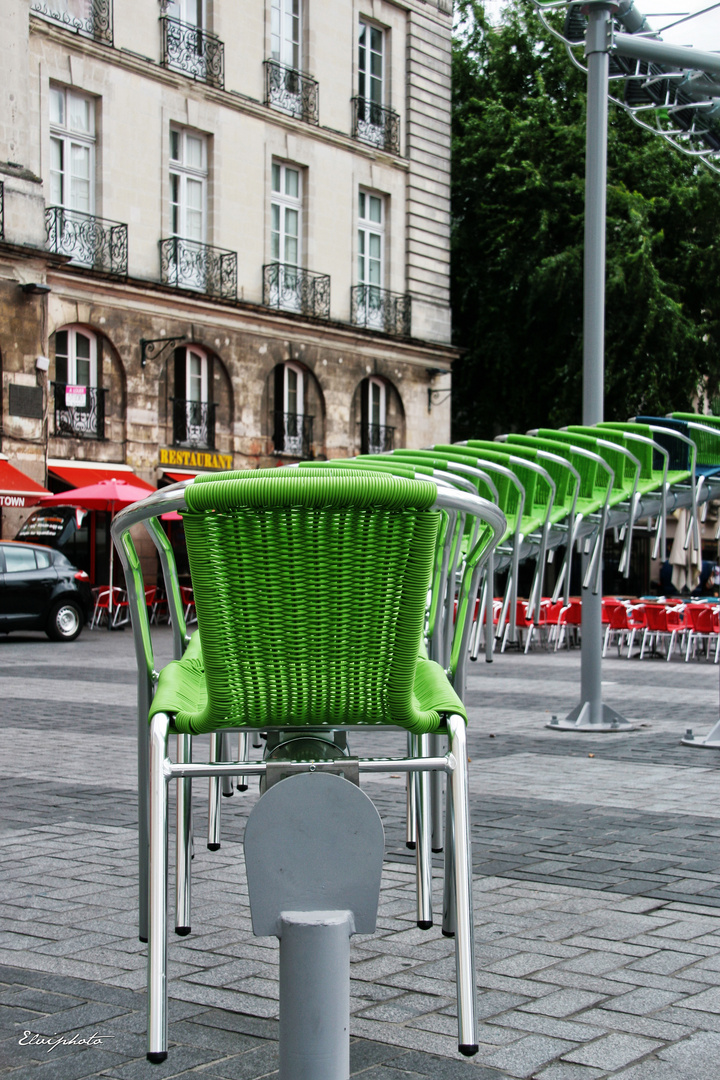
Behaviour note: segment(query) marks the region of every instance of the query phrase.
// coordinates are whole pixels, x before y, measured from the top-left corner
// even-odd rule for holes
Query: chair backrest
[[[435,484],[344,470],[273,470],[271,476],[253,471],[199,478],[185,489],[184,522],[209,702],[203,712],[177,712],[176,728],[196,732],[231,726],[397,724],[412,730],[433,730],[441,723],[438,714],[421,713],[413,699],[413,685],[440,515],[432,510],[437,492]]]

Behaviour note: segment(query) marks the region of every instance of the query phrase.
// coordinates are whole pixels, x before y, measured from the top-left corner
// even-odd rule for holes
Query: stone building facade
[[[451,364],[449,289],[450,1],[440,0],[247,0],[5,0],[0,50],[0,407],[2,459],[45,487],[62,486],[64,463],[132,472],[154,485],[204,469],[266,466],[307,457],[330,458],[402,445],[415,447],[449,439]],[[3,536],[13,536],[33,501],[0,496]]]

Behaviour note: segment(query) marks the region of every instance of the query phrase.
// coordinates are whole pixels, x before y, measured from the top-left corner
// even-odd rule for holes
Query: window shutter
[[[186,351],[184,347],[177,347],[174,352],[174,389],[173,418],[174,440],[175,444],[185,442],[187,437],[186,422]]]
[[[366,455],[369,451],[369,379],[365,378],[360,385],[361,405],[361,453]]]
[[[283,451],[285,447],[285,429],[284,414],[285,410],[284,393],[284,386],[285,364],[280,364],[276,366],[274,374],[274,436],[273,434],[275,452]]]

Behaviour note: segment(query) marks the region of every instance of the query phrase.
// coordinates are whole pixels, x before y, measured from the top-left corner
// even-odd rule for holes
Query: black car
[[[77,638],[92,612],[92,595],[87,574],[77,568],[60,552],[47,547],[12,541],[1,541],[0,546],[0,633],[16,630],[44,630],[50,638],[56,641],[71,641]]]

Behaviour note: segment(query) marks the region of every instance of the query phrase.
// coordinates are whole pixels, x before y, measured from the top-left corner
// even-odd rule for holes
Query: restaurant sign
[[[173,448],[160,448],[158,465],[162,467],[171,466],[177,468],[204,470],[231,470],[233,466],[233,456],[201,451],[184,450]]]

